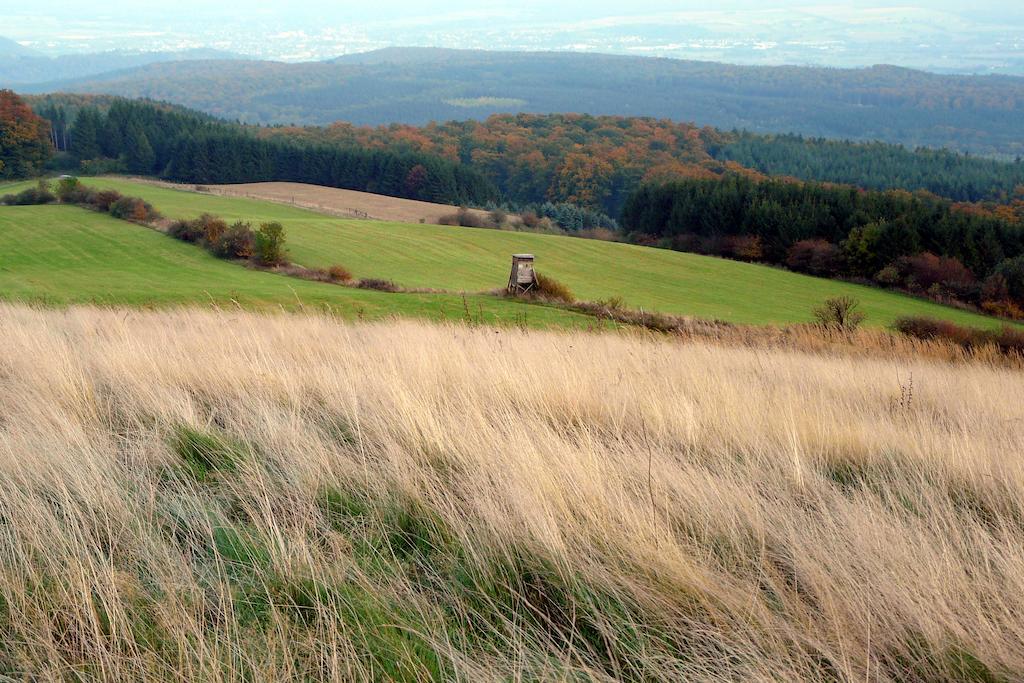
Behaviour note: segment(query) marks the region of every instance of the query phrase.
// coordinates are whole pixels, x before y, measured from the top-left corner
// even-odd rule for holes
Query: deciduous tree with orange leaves
[[[10,90],[0,90],[0,179],[8,179],[30,177],[39,173],[45,163],[52,153],[52,146],[49,139],[49,123],[34,113],[17,94]]]

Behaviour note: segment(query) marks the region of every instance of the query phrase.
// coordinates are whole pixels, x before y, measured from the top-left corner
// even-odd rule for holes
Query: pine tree
[[[102,125],[102,117],[96,109],[86,107],[79,112],[72,129],[70,152],[79,161],[98,159],[103,156],[100,142],[100,132]]]
[[[142,127],[137,122],[133,122],[127,127],[125,143],[125,155],[129,171],[140,174],[147,174],[152,173],[156,158],[154,151]]]

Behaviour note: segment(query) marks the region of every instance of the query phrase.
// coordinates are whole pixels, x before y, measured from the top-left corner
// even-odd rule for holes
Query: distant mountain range
[[[5,59],[28,57],[40,56],[39,53],[29,48],[25,47],[14,41],[0,36],[0,59]]]
[[[289,63],[230,59],[156,62],[114,73],[19,86],[22,91],[104,93],[163,100],[249,123],[322,125],[338,121],[372,125],[484,118],[498,112],[569,112],[666,118],[729,129],[738,128],[761,132],[792,132],[806,135],[940,147],[1010,158],[1024,154],[1024,78],[1004,76],[950,76],[888,66],[859,69],[736,66],[718,63],[564,52],[501,52],[395,48],[319,62]]]
[[[220,59],[240,59],[240,55],[211,49],[197,49],[167,52],[125,52],[117,51],[49,57],[0,36],[0,87],[23,87],[30,84],[96,77],[100,75],[144,66],[152,63]]]

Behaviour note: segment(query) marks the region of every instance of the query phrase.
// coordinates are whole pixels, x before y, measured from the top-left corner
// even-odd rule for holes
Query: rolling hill
[[[345,318],[377,319],[396,315],[431,319],[462,318],[466,307],[486,321],[565,327],[591,325],[592,318],[557,309],[489,297],[469,296],[465,304],[461,296],[440,294],[392,294],[299,280],[249,269],[214,258],[202,250],[160,234],[152,230],[75,207],[57,206],[0,207],[0,296],[2,300],[55,305],[92,304],[107,306],[172,306],[188,304],[267,309],[277,308],[326,310]]]
[[[966,325],[993,327],[1001,323],[995,319],[868,287],[809,277],[774,268],[646,247],[566,237],[480,229],[336,218],[289,206],[243,198],[203,195],[120,179],[100,178],[85,181],[97,187],[112,188],[149,200],[168,217],[193,217],[207,211],[229,220],[280,221],[285,225],[292,261],[307,267],[327,267],[340,262],[358,277],[390,279],[405,287],[481,293],[505,286],[511,253],[535,253],[540,271],[567,283],[579,298],[592,301],[620,297],[632,308],[751,324],[780,324],[810,321],[812,308],[828,296],[851,295],[861,300],[871,326],[889,325],[899,316],[918,315],[947,319]],[[203,292],[202,278],[197,276],[192,292]],[[25,217],[36,211],[66,211],[52,208],[22,210]],[[115,262],[133,258],[127,248]],[[40,226],[24,227],[23,232],[36,234]],[[171,241],[152,232],[145,238]],[[73,284],[47,286],[50,292]],[[152,292],[161,291],[158,282],[152,282]],[[117,225],[119,232],[135,229]]]
[[[199,48],[177,51],[116,51],[48,56],[0,36],[0,83],[0,87],[23,87],[29,84],[87,78],[133,69],[156,63],[222,59],[243,60],[240,55],[215,49]]]
[[[654,117],[763,132],[781,132],[942,147],[1011,158],[1024,152],[1018,124],[1024,110],[1024,78],[997,76],[947,76],[888,66],[854,69],[737,66],[717,63],[578,53],[514,53],[421,49],[392,49],[325,62],[291,63],[226,60],[177,62],[150,65],[100,77],[33,85],[25,91],[106,93],[171,101],[230,119],[259,123],[324,124],[340,120],[359,124],[410,123],[473,118],[509,111],[536,113],[567,112]]]

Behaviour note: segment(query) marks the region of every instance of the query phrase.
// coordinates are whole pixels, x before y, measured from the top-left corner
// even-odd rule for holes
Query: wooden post
[[[536,285],[536,276],[534,268],[535,257],[531,254],[517,254],[512,256],[512,268],[507,289],[510,294],[520,294],[527,293],[533,289]]]

